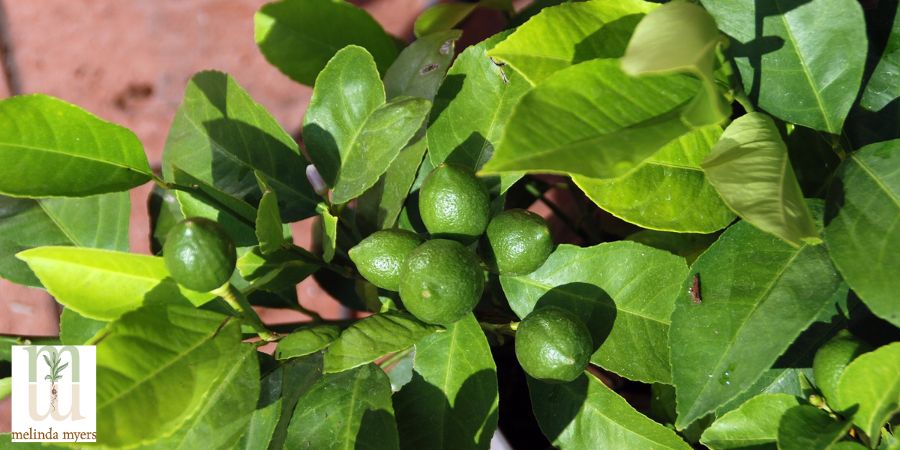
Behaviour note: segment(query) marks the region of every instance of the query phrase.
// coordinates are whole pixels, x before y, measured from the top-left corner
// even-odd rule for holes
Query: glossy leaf
[[[255,224],[256,224],[256,234],[259,241],[259,248],[262,253],[267,254],[271,253],[281,248],[285,241],[283,233],[280,211],[277,202],[277,194],[266,184],[264,184],[263,195],[259,203]]]
[[[150,181],[152,173],[141,143],[130,130],[99,118],[80,108],[53,97],[37,94],[12,97],[0,101],[0,194],[22,197],[80,197],[126,190]]]
[[[707,178],[727,205],[741,217],[758,228],[781,238],[797,247],[805,241],[813,243],[821,241],[790,162],[786,147],[772,119],[763,113],[750,113],[735,120],[726,128],[721,138],[701,164]]]
[[[367,12],[343,0],[283,0],[264,5],[257,13],[254,19],[256,42],[266,59],[285,74],[301,84],[312,85],[319,73],[335,53],[346,46],[355,44],[364,47],[375,57],[380,71],[385,71],[397,54],[396,43]]]
[[[813,406],[807,405],[798,405],[787,410],[782,417],[778,430],[778,450],[830,450],[837,441],[844,437],[851,425],[850,421],[835,420],[825,412]]]
[[[341,333],[340,328],[330,325],[323,325],[303,329],[293,332],[279,341],[275,356],[277,359],[282,360],[308,355],[326,348],[334,342]]]
[[[709,233],[723,228],[732,222],[735,216],[725,205],[700,168],[700,162],[709,152],[721,135],[721,127],[711,126],[692,131],[668,143],[635,170],[618,178],[608,179],[599,179],[576,176],[572,179],[590,199],[604,210],[624,220],[648,229],[694,233]]]
[[[859,91],[867,50],[866,28],[861,6],[854,0],[813,0],[803,3],[792,0],[776,0],[765,2],[751,2],[743,0],[704,0],[703,5],[716,20],[720,30],[733,38],[732,52],[746,91],[754,102],[765,111],[783,120],[839,135],[846,116]],[[829,20],[822,20],[825,10]]]
[[[315,353],[308,356],[285,361],[276,369],[263,379],[263,392],[270,398],[281,398],[281,412],[270,442],[268,448],[276,449],[285,448],[289,428],[299,398],[313,387],[323,378],[322,371],[322,353]],[[266,393],[268,387],[270,392]]]
[[[82,345],[86,343],[106,327],[107,322],[88,318],[81,315],[69,308],[65,308],[60,316],[60,340],[63,345]]]
[[[678,397],[678,419],[675,426],[682,428],[724,404],[753,385],[800,334],[825,311],[833,307],[832,300],[841,287],[841,280],[822,246],[804,246],[797,249],[743,221],[730,227],[691,267],[691,275],[686,278],[677,297],[669,331],[673,380]],[[695,275],[699,278],[700,303],[696,303],[689,292]]]
[[[394,397],[402,449],[432,448],[437,450],[474,449],[487,449],[497,425],[498,415],[498,393],[496,369],[487,340],[476,319],[470,314],[459,321],[449,326],[446,331],[430,335],[417,344],[412,379]]]
[[[7,197],[0,197],[0,276],[16,283],[38,287],[42,285],[25,263],[14,257],[17,252],[36,247],[51,245],[66,245],[128,251],[129,237],[130,200],[128,193],[113,193],[81,198],[53,198],[32,200]]]
[[[298,400],[288,431],[285,448],[340,449],[353,448],[398,449],[398,438],[391,399],[391,388],[387,377],[377,365],[367,364],[345,372],[325,375],[303,395]]]
[[[715,234],[704,235],[683,233],[665,232],[653,230],[641,230],[626,237],[626,240],[632,241],[655,248],[667,251],[676,255],[684,257],[689,265],[719,237]]]
[[[490,56],[509,64],[534,86],[555,72],[581,62],[597,58],[617,58],[623,55],[632,32],[644,15],[653,10],[658,5],[640,0],[594,0],[586,2],[573,2],[545,8],[537,15],[521,26],[507,39],[488,52]]]
[[[416,143],[408,145],[400,152],[382,177],[374,186],[364,193],[357,203],[356,219],[361,229],[371,232],[382,229],[390,228],[394,226],[408,196],[420,165],[427,149],[427,143],[425,139],[419,139]]]
[[[687,450],[692,448],[670,429],[659,424],[638,412],[625,400],[593,376],[586,374],[569,383],[544,383],[528,377],[528,385],[535,416],[542,431],[556,447],[572,450],[606,448],[675,449]]]
[[[841,376],[837,389],[837,398],[836,407],[844,411],[853,411],[853,422],[874,441],[880,429],[892,416],[900,411],[900,343],[895,342],[860,356],[848,365]]]
[[[150,305],[125,315],[111,326],[97,346],[97,432],[104,444],[117,447],[125,444],[148,443],[172,433],[188,420],[201,412],[208,395],[222,375],[234,367],[230,358],[241,351],[239,322],[232,318],[216,313],[178,306]]]
[[[339,338],[330,345],[325,353],[324,364],[324,371],[328,373],[345,371],[373,361],[380,357],[392,352],[402,350],[409,347],[436,330],[435,326],[425,324],[407,313],[395,312],[389,312],[374,315],[361,320],[355,323],[341,333]]]
[[[339,217],[331,213],[328,207],[325,203],[320,203],[317,209],[321,215],[320,230],[322,237],[322,241],[323,253],[322,257],[325,262],[331,262],[334,257],[337,244],[337,230]]]
[[[282,406],[282,399],[279,399],[265,406],[255,410],[250,419],[246,432],[241,438],[240,444],[234,448],[237,450],[267,450],[278,422]]]
[[[750,448],[761,450],[777,450],[776,445],[780,420],[788,409],[801,404],[800,400],[795,396],[784,394],[762,394],[751,399],[738,408],[720,417],[708,428],[704,431],[700,442],[714,450],[745,449]]]
[[[282,250],[264,256],[258,248],[254,248],[242,255],[237,262],[237,269],[241,276],[255,288],[262,289],[272,292],[277,292],[294,287],[298,283],[319,269],[320,264],[315,261],[315,257],[299,247],[294,247],[289,250]]]
[[[262,194],[255,176],[260,175],[278,195],[278,204],[284,221],[294,221],[313,215],[319,199],[308,182],[305,173],[307,163],[294,140],[262,106],[255,102],[233,78],[221,72],[205,71],[193,76],[186,88],[183,102],[176,114],[165,148],[163,160],[163,172],[167,180],[173,180],[175,167],[229,195],[256,206]]]
[[[884,50],[878,63],[866,84],[860,103],[862,107],[872,111],[880,111],[886,106],[900,97],[900,14],[895,14],[892,28]]]
[[[555,305],[571,310],[584,319],[592,334],[594,345],[599,347],[592,357],[592,362],[632,380],[651,382],[671,383],[667,342],[669,319],[680,284],[687,275],[687,267],[683,259],[667,252],[631,242],[623,241],[583,248],[565,244],[559,246],[539,269],[527,275],[515,277],[500,276],[502,286],[511,307],[518,317],[523,318],[537,306]]]
[[[450,30],[469,16],[478,7],[478,3],[440,3],[432,6],[425,10],[416,19],[414,26],[414,33],[416,37],[421,37],[436,32]]]
[[[630,171],[668,142],[690,130],[679,118],[680,111],[698,89],[699,82],[685,75],[631,77],[622,72],[617,60],[599,59],[585,62],[558,72],[524,95],[514,110],[501,141],[492,158],[483,168],[484,174],[514,171],[567,173],[597,178],[614,178]]]
[[[245,201],[235,197],[216,187],[187,173],[176,166],[172,166],[172,177],[175,183],[192,187],[192,192],[176,191],[175,196],[180,207],[181,215],[185,217],[203,217],[217,222],[222,226],[238,247],[244,247],[256,245],[258,241],[255,229],[255,222],[258,215],[257,209]]]
[[[185,218],[175,192],[164,189],[155,185],[150,194],[147,204],[151,230],[150,243],[151,254],[160,255],[168,234],[173,226]]]
[[[402,51],[396,60],[387,71],[384,76],[384,85],[388,101],[399,97],[408,96],[425,99],[431,101],[434,97],[440,86],[455,54],[455,41],[461,37],[461,30],[449,30],[435,33],[419,38]]]
[[[875,314],[896,326],[900,326],[900,312],[896,295],[900,290],[900,277],[894,276],[893,268],[900,266],[900,255],[897,251],[900,246],[900,173],[900,139],[870,145],[850,155],[839,169],[831,186],[826,204],[826,216],[825,241],[834,262],[849,285]]]
[[[96,249],[68,247],[40,247],[19,253],[15,256],[26,262],[58,302],[86,317],[99,320],[114,320],[124,313],[138,308],[145,302],[172,302],[180,300],[188,300],[196,306],[215,298],[214,294],[191,291],[178,285],[170,276],[161,257],[150,256]]]

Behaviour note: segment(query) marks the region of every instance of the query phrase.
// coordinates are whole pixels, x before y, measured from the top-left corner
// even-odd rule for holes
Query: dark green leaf
[[[682,233],[664,232],[653,230],[642,230],[626,237],[626,240],[637,242],[651,247],[667,251],[676,255],[684,257],[689,265],[717,239],[718,235],[714,234],[703,235]]]
[[[282,404],[282,398],[278,400],[254,411],[245,433],[241,438],[240,444],[234,448],[237,450],[267,450],[272,438],[281,412]]]
[[[900,14],[895,14],[892,28],[887,43],[880,60],[874,70],[867,83],[860,103],[862,107],[872,111],[880,111],[887,105],[900,97]]]
[[[151,252],[156,255],[160,255],[167,236],[172,226],[185,218],[181,210],[178,200],[174,191],[167,190],[155,185],[148,200],[148,211],[150,218],[151,234],[150,238],[151,242]]]
[[[290,250],[282,250],[264,256],[258,248],[253,248],[238,259],[237,268],[242,277],[255,288],[262,289],[272,292],[279,292],[285,289],[292,288],[298,283],[316,271],[321,265],[315,262],[315,257],[299,247],[294,247]]]
[[[813,406],[807,405],[798,405],[787,410],[782,417],[778,428],[777,443],[779,450],[830,450],[847,432],[851,425],[849,421],[835,420],[825,412]]]
[[[393,227],[407,198],[427,148],[426,139],[419,139],[416,143],[408,145],[403,149],[391,164],[387,171],[375,185],[363,194],[357,203],[356,219],[361,229],[369,232]]]
[[[60,317],[60,341],[66,345],[82,345],[86,343],[98,333],[106,327],[108,322],[91,319],[83,316],[71,309],[65,308]]]
[[[283,360],[308,355],[326,348],[334,342],[340,334],[340,328],[332,325],[322,325],[303,329],[293,332],[279,341],[275,355],[276,359]]]
[[[784,394],[762,394],[751,399],[736,409],[729,412],[716,420],[702,435],[701,442],[714,450],[744,449],[765,450],[777,450],[776,446],[779,424],[783,414],[790,408],[801,404],[800,400],[795,396]]]
[[[421,13],[416,19],[414,26],[414,33],[418,38],[435,32],[450,30],[466,18],[478,7],[478,3],[440,3],[432,6]]]
[[[407,313],[395,312],[389,312],[370,316],[355,323],[341,333],[340,337],[327,348],[324,360],[324,371],[327,373],[344,371],[373,361],[386,354],[407,348],[435,331],[437,327],[423,323]]]
[[[315,353],[308,356],[294,359],[285,362],[263,380],[263,388],[271,387],[272,391],[269,398],[281,398],[281,412],[270,443],[268,448],[275,449],[284,449],[288,433],[288,429],[300,396],[309,391],[322,377],[322,353]]]
[[[391,100],[403,96],[408,96],[432,100],[442,83],[455,53],[455,41],[462,35],[460,30],[448,30],[421,37],[403,50],[397,59],[386,72],[384,78],[384,83],[387,99]]]
[[[837,401],[834,405],[841,410],[854,412],[853,421],[866,435],[875,440],[880,428],[895,414],[900,411],[900,343],[895,342],[860,356],[848,365],[841,376],[837,389]]]
[[[191,192],[179,191],[175,192],[182,215],[189,217],[203,217],[217,222],[222,226],[238,247],[254,246],[258,241],[255,231],[255,223],[258,212],[252,205],[221,190],[191,175],[177,167],[172,166],[172,177],[177,184],[191,186]]]

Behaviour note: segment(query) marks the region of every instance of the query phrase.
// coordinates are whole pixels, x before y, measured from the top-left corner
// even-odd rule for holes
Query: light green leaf
[[[261,175],[278,195],[278,204],[284,221],[294,221],[313,215],[319,199],[308,183],[305,172],[307,163],[294,140],[262,106],[255,102],[233,78],[221,72],[205,71],[193,76],[186,88],[183,102],[176,114],[166,145],[163,157],[163,172],[167,180],[173,180],[174,166],[225,193],[253,205],[257,204],[262,194],[255,175]]]
[[[391,388],[387,377],[379,367],[373,364],[367,364],[345,372],[325,375],[303,395],[298,400],[289,428],[285,448],[335,449],[360,448],[383,449],[398,449],[398,438],[391,398]]]
[[[166,190],[159,186],[154,186],[150,194],[148,201],[148,212],[150,220],[151,232],[150,241],[151,252],[157,255],[161,254],[166,239],[169,232],[174,225],[185,218],[181,210],[175,191]]]
[[[735,120],[726,128],[720,140],[701,164],[707,178],[728,206],[748,222],[764,231],[779,237],[794,246],[799,246],[805,241],[812,243],[821,242],[812,217],[791,165],[787,149],[772,119],[763,113],[750,113]]]
[[[478,3],[440,3],[432,6],[425,10],[417,17],[414,26],[414,33],[416,37],[421,37],[436,32],[450,30],[466,18],[479,6]]]
[[[440,86],[455,54],[455,42],[462,35],[460,30],[448,30],[421,37],[405,48],[384,75],[384,83],[387,99],[391,100],[403,96],[417,97],[431,101],[434,97]]]
[[[489,51],[488,55],[510,65],[532,84],[536,85],[555,72],[581,62],[597,58],[617,58],[623,55],[632,32],[642,18],[659,5],[639,0],[593,0],[585,2],[573,2],[546,8],[517,29],[510,37]]]
[[[497,425],[498,415],[498,394],[496,369],[487,340],[475,317],[470,314],[448,327],[446,332],[432,334],[417,344],[413,377],[394,398],[402,449],[432,448],[437,450],[474,449],[487,449]]]
[[[281,412],[270,443],[268,447],[272,449],[280,449],[285,448],[289,425],[294,414],[296,405],[300,396],[308,392],[322,377],[322,353],[315,353],[308,356],[285,361],[262,380],[262,387],[263,399],[272,399],[279,398],[281,402]]]
[[[782,417],[778,429],[777,445],[779,450],[828,450],[833,449],[838,440],[845,436],[851,425],[850,421],[835,420],[825,412],[813,406],[807,405],[798,405],[787,410]]]
[[[585,62],[557,72],[524,95],[512,113],[501,141],[492,158],[483,168],[484,174],[514,171],[566,173],[598,178],[614,178],[629,172],[667,143],[690,130],[680,119],[681,110],[699,89],[699,81],[686,75],[651,75],[635,78],[623,73],[616,59],[598,59]]]
[[[380,71],[384,72],[397,55],[397,48],[393,38],[364,10],[341,0],[285,0],[270,3],[263,6],[254,17],[256,43],[267,60],[288,76],[301,84],[312,85],[319,73],[334,54],[346,46],[354,44],[364,47],[373,55]]]
[[[173,434],[185,421],[201,412],[210,393],[215,391],[216,382],[234,366],[231,357],[241,352],[240,327],[237,320],[220,314],[191,308],[159,304],[147,306],[125,315],[111,325],[97,346],[97,432],[104,444],[115,447],[127,444],[148,443]]]
[[[278,422],[281,411],[283,399],[279,399],[265,406],[254,411],[245,433],[241,438],[240,444],[234,448],[237,450],[267,450]]]
[[[236,265],[241,276],[255,288],[262,289],[272,292],[277,292],[294,287],[298,283],[319,269],[320,264],[316,262],[316,257],[298,247],[292,247],[291,249],[281,250],[264,256],[258,248],[254,248],[239,257]]]
[[[879,61],[865,87],[860,103],[862,107],[872,111],[879,111],[900,96],[900,14],[895,14],[892,28],[884,50]]]
[[[716,21],[720,30],[732,37],[731,51],[743,81],[744,89],[758,106],[780,119],[839,135],[846,116],[858,93],[865,63],[867,48],[866,29],[862,9],[856,0],[812,0],[801,4],[791,0],[775,0],[764,2],[753,2],[742,0],[704,0],[703,4]]]
[[[893,415],[900,411],[900,343],[895,342],[858,357],[848,365],[841,376],[837,389],[837,398],[836,407],[845,411],[854,411],[853,421],[868,436],[874,440],[878,436],[879,430]]]
[[[785,411],[802,403],[797,397],[786,394],[761,394],[749,400],[738,408],[727,413],[719,418],[708,428],[703,433],[701,439],[702,443],[714,450],[745,449],[752,448],[756,450],[777,450],[776,445],[779,423]]]
[[[7,398],[11,393],[12,380],[11,377],[6,377],[4,378],[0,378],[0,400]]]
[[[69,308],[65,308],[60,316],[60,340],[63,345],[82,345],[86,343],[106,327],[107,322],[88,318],[81,315]]]
[[[284,360],[308,355],[326,348],[334,342],[339,336],[341,332],[337,326],[329,325],[323,325],[303,329],[293,332],[279,341],[275,354],[276,359],[280,360]]]
[[[717,239],[718,235],[714,234],[703,235],[699,234],[678,233],[672,232],[665,232],[653,230],[641,230],[626,237],[626,240],[632,241],[655,248],[667,251],[676,255],[684,257],[689,265]]]
[[[263,190],[263,195],[260,201],[255,222],[256,226],[256,235],[259,242],[259,249],[264,254],[269,254],[281,248],[285,241],[281,219],[280,211],[277,202],[277,194],[260,178],[261,186]]]
[[[191,175],[174,165],[172,171],[172,178],[176,183],[193,187],[192,192],[174,191],[180,207],[180,215],[186,217],[203,217],[217,222],[222,226],[238,247],[243,247],[256,245],[258,241],[255,230],[255,223],[258,212],[256,208],[246,202],[227,193]]]
[[[376,184],[362,195],[357,203],[356,220],[362,230],[370,232],[390,228],[394,226],[408,196],[420,165],[427,150],[426,139],[420,139],[413,144],[409,144],[402,150],[391,164],[387,171]]]
[[[124,191],[150,181],[152,173],[141,143],[130,130],[99,118],[80,108],[53,97],[37,94],[7,98],[0,102],[0,193],[20,197],[80,197],[110,192]]]
[[[599,179],[576,176],[572,179],[590,199],[604,210],[624,220],[645,228],[686,233],[708,233],[724,228],[734,220],[734,215],[723,202],[700,168],[700,163],[721,135],[721,128],[717,126],[707,126],[690,132],[668,143],[635,170],[618,178],[608,179]]]
[[[586,374],[569,383],[545,383],[528,377],[528,384],[535,416],[542,431],[555,446],[569,450],[608,448],[627,448],[653,450],[669,449],[690,450],[690,446],[676,435],[674,431],[655,422],[637,411],[622,398],[593,376]]]
[[[337,229],[339,217],[331,213],[327,204],[321,203],[316,207],[321,217],[320,226],[320,231],[322,238],[323,255],[322,257],[325,262],[330,262],[334,257],[337,244]]]
[[[114,320],[124,313],[138,308],[145,302],[174,302],[180,300],[188,300],[195,305],[201,305],[214,298],[214,294],[191,291],[178,285],[170,276],[161,257],[150,256],[96,249],[47,246],[19,252],[16,256],[26,262],[57,301],[86,317],[99,320]]]
[[[436,331],[437,327],[423,323],[407,313],[395,312],[388,312],[370,316],[355,323],[343,331],[338,339],[329,346],[325,354],[324,363],[324,373],[341,372],[374,361],[383,355],[408,348],[426,336]]]
[[[592,362],[632,380],[647,382],[671,383],[669,364],[669,353],[666,345],[670,314],[682,280],[687,276],[687,268],[683,258],[633,242],[622,241],[585,248],[564,244],[559,246],[539,269],[527,275],[515,277],[500,276],[502,286],[511,307],[518,317],[523,318],[537,306],[555,305],[571,310],[584,319],[594,338],[594,345],[599,347],[592,357]]]
[[[751,387],[801,333],[827,310],[833,309],[833,297],[841,288],[841,280],[822,246],[805,246],[796,248],[742,221],[727,229],[712,246],[696,260],[678,293],[669,331],[673,380],[678,398],[678,419],[675,425],[680,429],[721,406]],[[695,303],[689,291],[695,275],[699,278],[700,303]]]
[[[128,193],[122,192],[79,198],[22,199],[0,196],[0,276],[16,283],[38,287],[42,285],[25,263],[14,257],[15,253],[32,248],[49,245],[66,245],[127,251],[129,243],[129,233],[130,201]]]
[[[900,225],[900,170],[900,139],[870,145],[850,155],[839,169],[831,185],[826,204],[826,217],[825,240],[834,263],[850,286],[876,315],[900,327],[900,311],[898,307],[897,294],[900,290],[900,277],[893,276],[895,267],[900,267]]]

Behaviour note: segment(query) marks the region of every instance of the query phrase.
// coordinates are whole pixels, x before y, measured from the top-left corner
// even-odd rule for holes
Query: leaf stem
[[[243,294],[229,282],[212,292],[217,295],[223,298],[245,321],[249,325],[254,329],[261,339],[268,342],[280,339],[278,335],[268,330],[247,300]]]
[[[502,335],[515,336],[518,327],[520,322],[515,321],[511,321],[507,323],[496,324],[485,322],[479,322],[479,324],[483,330],[491,332],[495,334]]]

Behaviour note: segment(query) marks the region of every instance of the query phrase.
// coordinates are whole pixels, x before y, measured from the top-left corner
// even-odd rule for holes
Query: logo
[[[12,346],[12,422],[11,437],[13,442],[96,442],[96,348],[92,346],[59,346],[37,345],[33,346]]]

